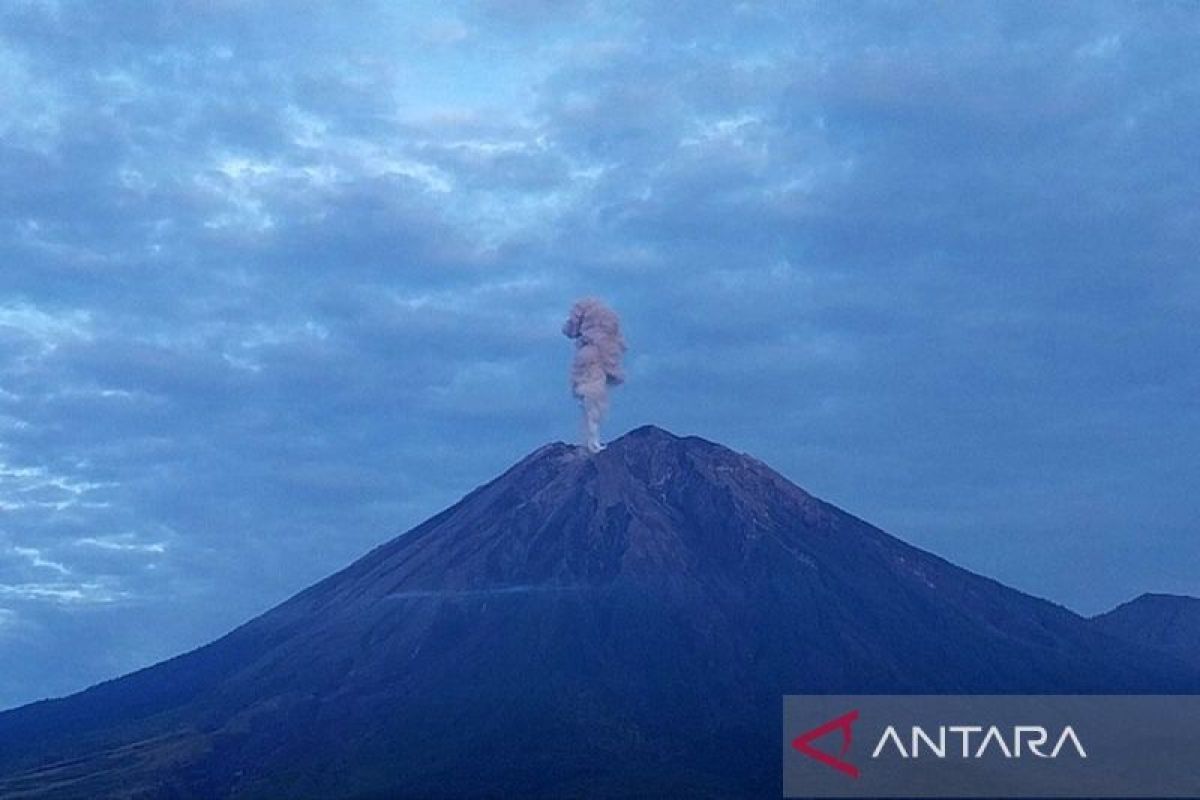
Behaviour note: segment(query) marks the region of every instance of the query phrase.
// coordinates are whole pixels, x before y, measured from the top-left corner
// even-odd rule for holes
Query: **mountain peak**
[[[541,448],[537,452],[542,452],[549,447],[564,446],[580,451],[585,455],[597,455],[601,452],[682,446],[698,446],[725,449],[714,443],[696,436],[681,436],[653,424],[646,424],[630,430],[609,442],[595,453],[590,453],[581,445],[563,445],[559,443]]]
[[[1183,595],[1160,593],[1145,593],[1092,619],[1092,625],[1108,634],[1131,643],[1161,651],[1200,666],[1200,598]]]
[[[786,501],[790,513],[806,506],[812,516],[818,504],[810,495],[753,457],[697,436],[682,436],[653,425],[645,425],[625,433],[594,454],[583,447],[557,444],[542,447],[493,484],[508,483],[516,490],[537,495],[563,497],[572,492],[581,492],[574,501],[606,508],[620,507],[633,516],[689,515],[702,495],[712,500],[713,495],[730,504],[726,514],[740,520],[742,511],[757,510],[750,516],[762,519],[768,505]],[[730,536],[740,526],[730,523]]]
[[[647,424],[631,430],[604,445],[599,451],[591,452],[585,446],[558,441],[546,444],[533,451],[515,465],[515,467],[543,460],[555,461],[564,463],[581,461],[608,451],[623,451],[675,445],[686,442],[698,442],[711,447],[720,447],[696,436],[682,437],[652,424]]]
[[[652,424],[646,424],[633,429],[629,431],[617,439],[612,444],[628,441],[640,441],[661,440],[677,441],[682,438],[667,430]]]
[[[1156,592],[1145,592],[1116,606],[1108,611],[1095,615],[1092,619],[1098,623],[1104,624],[1119,619],[1132,619],[1138,615],[1145,613],[1156,614],[1177,610],[1200,614],[1200,598],[1186,595]]]
[[[697,436],[681,436],[655,425],[647,424],[629,431],[608,444],[605,450],[622,451],[645,451],[671,449],[685,449],[695,453],[705,452],[735,454],[727,448],[721,445]]]
[[[1140,603],[1152,602],[1157,603],[1168,603],[1184,605],[1200,603],[1200,599],[1192,596],[1179,594],[1155,592],[1148,592],[1140,595],[1131,602]]]
[[[644,425],[619,436],[597,452],[590,452],[584,446],[555,442],[536,449],[494,481],[480,488],[477,492],[491,492],[502,486],[514,491],[542,494],[551,486],[583,485],[600,490],[610,502],[618,499],[611,493],[621,487],[627,490],[646,485],[662,486],[687,476],[726,483],[735,473],[746,477],[756,475],[779,486],[787,485],[793,491],[799,490],[754,458],[697,436],[680,436],[654,425]]]

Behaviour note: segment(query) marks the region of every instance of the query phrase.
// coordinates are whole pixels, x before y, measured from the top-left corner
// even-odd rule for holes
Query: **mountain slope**
[[[1200,668],[1200,598],[1163,594],[1144,594],[1110,611],[1093,618],[1094,627],[1121,640],[1143,647],[1163,652],[1196,665]]]
[[[636,430],[596,455],[562,443],[545,446],[449,509],[205,648],[68,698],[0,714],[0,797],[208,797],[677,796],[777,796],[780,695],[807,692],[1083,692],[1200,690],[1196,670],[1116,642],[1067,610],[1027,596],[922,552],[805,493],[760,462],[712,443],[647,427]]]

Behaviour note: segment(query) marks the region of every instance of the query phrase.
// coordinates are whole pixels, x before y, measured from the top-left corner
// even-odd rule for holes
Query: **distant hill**
[[[1186,596],[1163,594],[1144,594],[1110,611],[1093,618],[1093,625],[1098,629],[1121,640],[1169,654],[1200,667],[1200,599]]]
[[[0,713],[0,798],[170,798],[707,797],[778,797],[781,694],[810,692],[1053,692],[1200,691],[1200,671],[1136,645],[1120,643],[1074,613],[951,565],[811,496],[756,459],[701,439],[645,426],[596,454],[560,442],[543,447],[450,508],[207,647],[70,697]]]

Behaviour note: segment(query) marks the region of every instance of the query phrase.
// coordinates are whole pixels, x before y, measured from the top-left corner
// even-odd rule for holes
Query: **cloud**
[[[27,558],[32,566],[48,569],[63,575],[70,575],[70,570],[65,566],[58,562],[45,559],[37,548],[20,547],[14,546],[11,551],[20,557]]]
[[[1200,558],[1185,499],[1197,481],[1196,325],[1197,52],[1188,36],[1197,12],[1185,6],[968,4],[935,13],[870,3],[850,14],[835,6],[546,3],[374,4],[357,13],[258,2],[230,4],[7,4],[0,15],[0,405],[0,601],[21,619],[24,659],[0,657],[0,706],[71,689],[201,644],[427,516],[546,440],[574,438],[574,409],[561,391],[560,310],[582,293],[605,296],[638,346],[610,431],[650,421],[753,451],[814,491],[958,561],[1090,611],[1146,589],[1200,592],[1181,566]],[[1072,567],[1084,560],[1110,579],[1091,584]],[[81,640],[76,658],[59,668],[53,654]]]
[[[111,603],[121,598],[121,594],[97,582],[73,583],[61,583],[52,583],[0,584],[0,597],[9,601],[20,600],[47,601],[58,604],[102,604]]]
[[[133,534],[122,534],[108,537],[83,537],[75,540],[74,544],[78,546],[95,548],[123,553],[135,553],[159,555],[166,553],[167,545],[163,542],[138,542]]]

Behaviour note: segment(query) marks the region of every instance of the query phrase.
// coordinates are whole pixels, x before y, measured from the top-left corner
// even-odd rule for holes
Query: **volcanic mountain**
[[[1200,599],[1186,596],[1147,593],[1106,613],[1093,618],[1093,624],[1100,630],[1113,636],[1138,645],[1160,651],[1190,662],[1200,667]]]
[[[778,796],[782,693],[1200,691],[1200,673],[1180,662],[1109,637],[1069,611],[956,567],[807,494],[761,462],[710,442],[645,426],[595,454],[561,443],[544,446],[455,505],[207,647],[72,696],[0,713],[0,796],[7,798],[753,797]]]

